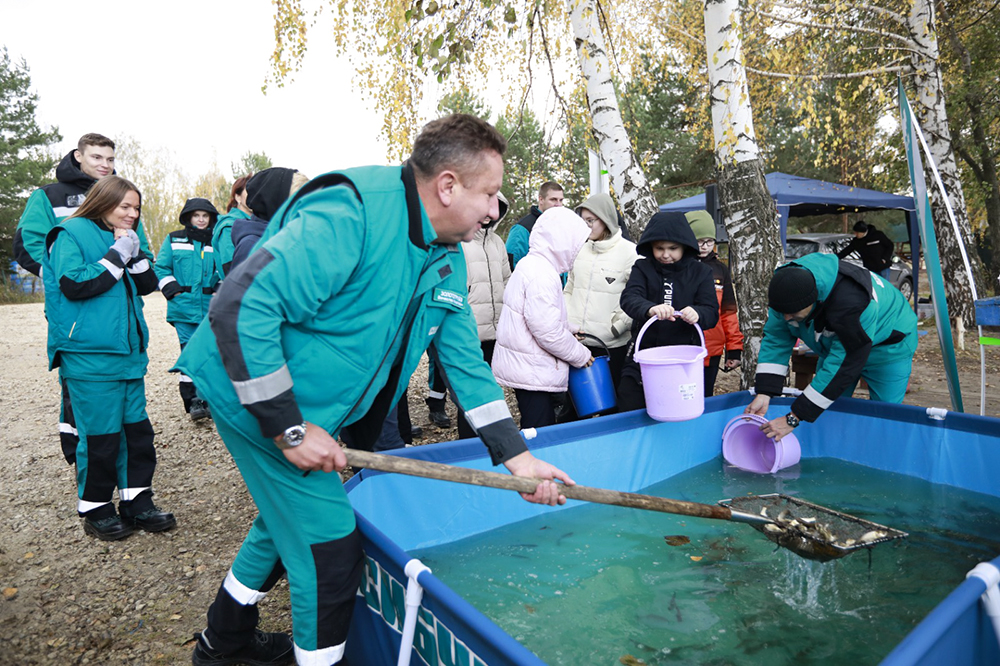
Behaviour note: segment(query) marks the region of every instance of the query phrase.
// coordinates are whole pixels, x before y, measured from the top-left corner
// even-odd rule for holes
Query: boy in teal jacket
[[[260,512],[208,612],[208,628],[199,635],[193,658],[195,664],[235,663],[236,658],[263,664],[290,663],[293,653],[299,663],[332,664],[341,660],[362,570],[363,556],[353,513],[339,478],[329,473],[346,467],[346,458],[335,438],[347,430],[358,447],[371,446],[427,347],[434,342],[443,371],[470,423],[485,443],[495,464],[504,463],[513,474],[573,482],[566,474],[528,453],[480,349],[473,314],[467,302],[465,263],[457,244],[472,237],[483,219],[497,217],[505,139],[487,123],[471,116],[455,115],[430,123],[418,136],[410,160],[402,167],[366,167],[328,174],[310,182],[276,212],[256,251],[226,277],[210,309],[208,325],[202,324],[179,359],[178,368],[192,377],[211,407],[218,431],[235,459]],[[295,645],[283,634],[257,631],[257,603],[286,570],[290,584]],[[553,481],[544,481],[527,500],[550,504],[564,501]]]
[[[810,384],[793,403],[789,414],[772,420],[760,429],[776,440],[791,432],[801,420],[812,422],[841,395],[851,396],[860,378],[866,379],[871,400],[899,403],[903,401],[917,344],[916,316],[901,293],[886,280],[861,267],[838,259],[835,255],[815,253],[781,266],[776,270],[769,287],[769,313],[758,359],[755,398],[745,412],[762,415],[766,413],[771,397],[781,395],[790,356],[796,340],[800,339],[819,356],[816,373]]]

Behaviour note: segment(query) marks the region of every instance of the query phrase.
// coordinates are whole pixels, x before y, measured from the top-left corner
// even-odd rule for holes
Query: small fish
[[[817,520],[815,517],[804,517],[798,520],[800,523],[807,526],[812,526],[816,524]]]
[[[760,515],[767,518],[768,517],[767,508],[765,505],[764,507],[762,507],[760,511]]]
[[[631,655],[626,654],[619,658],[619,663],[625,666],[645,666],[646,662]]]
[[[856,542],[856,540],[852,539],[847,539],[843,544],[844,547],[849,547],[853,546]]]
[[[787,509],[783,509],[779,514],[776,519],[777,522],[782,523],[788,522],[790,519],[790,511]]]
[[[783,528],[779,527],[779,526],[772,523],[764,524],[764,530],[768,532],[775,533],[784,532]]]
[[[673,535],[669,536],[665,536],[664,539],[668,545],[673,546],[679,546],[684,545],[690,543],[689,537],[682,535]]]
[[[887,533],[880,531],[869,531],[861,536],[859,540],[862,543],[868,543],[886,537]]]

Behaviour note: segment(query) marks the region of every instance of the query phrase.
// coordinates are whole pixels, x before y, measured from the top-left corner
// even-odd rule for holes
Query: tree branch
[[[893,39],[909,47],[913,46],[914,42],[908,38],[894,33],[882,30],[857,26],[851,26],[811,22],[783,17],[767,12],[756,10],[752,10],[759,15],[780,22],[812,29],[835,30],[847,32],[856,32],[872,34]]]
[[[570,120],[570,115],[569,108],[558,89],[553,61],[548,46],[547,39],[545,35],[544,26],[539,8],[537,5],[533,13],[537,19],[543,48],[550,70],[550,77],[551,85],[557,99],[562,107],[564,116],[568,123]]]
[[[822,80],[841,80],[859,78],[875,74],[881,74],[905,71],[906,67],[903,65],[891,65],[889,66],[856,72],[817,74],[800,74],[794,73],[772,72],[761,70],[747,66],[744,68],[749,72],[775,78],[797,79],[802,78]]]
[[[900,14],[884,8],[871,5],[862,5],[844,2],[839,4],[844,7],[848,7],[857,10],[868,10],[890,18],[904,28],[907,24],[906,18]],[[773,6],[788,9],[797,9],[807,11],[817,10],[820,11],[835,12],[837,7],[829,4],[809,5],[798,3],[788,3],[776,2]]]

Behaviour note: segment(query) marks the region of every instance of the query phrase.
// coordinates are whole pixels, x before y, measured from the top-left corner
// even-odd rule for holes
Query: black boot
[[[162,511],[152,503],[152,491],[145,491],[132,501],[123,501],[119,503],[119,512],[123,521],[130,526],[149,532],[159,532],[168,530],[176,526],[176,519],[172,513]]]
[[[192,420],[196,422],[206,418],[211,418],[211,414],[208,406],[206,402],[199,398],[195,398],[191,401],[189,413]]]
[[[86,533],[101,540],[110,541],[119,540],[127,537],[133,533],[133,525],[123,521],[115,514],[113,505],[109,504],[84,514],[84,529]]]
[[[203,632],[196,635],[197,642],[192,655],[192,663],[196,666],[225,666],[243,664],[254,666],[278,666],[295,663],[294,646],[292,638],[283,632],[266,633],[256,629],[251,642],[236,651],[226,654],[213,650]]]

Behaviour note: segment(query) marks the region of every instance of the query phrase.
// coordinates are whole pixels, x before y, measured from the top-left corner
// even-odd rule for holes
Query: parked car
[[[811,253],[818,252],[835,254],[843,249],[854,237],[850,234],[818,233],[788,235],[785,250],[785,260],[796,259]],[[913,285],[912,268],[910,264],[901,260],[894,255],[892,261],[889,280],[903,295],[908,301],[912,299],[913,293]],[[861,265],[860,258],[855,252],[844,259]]]

